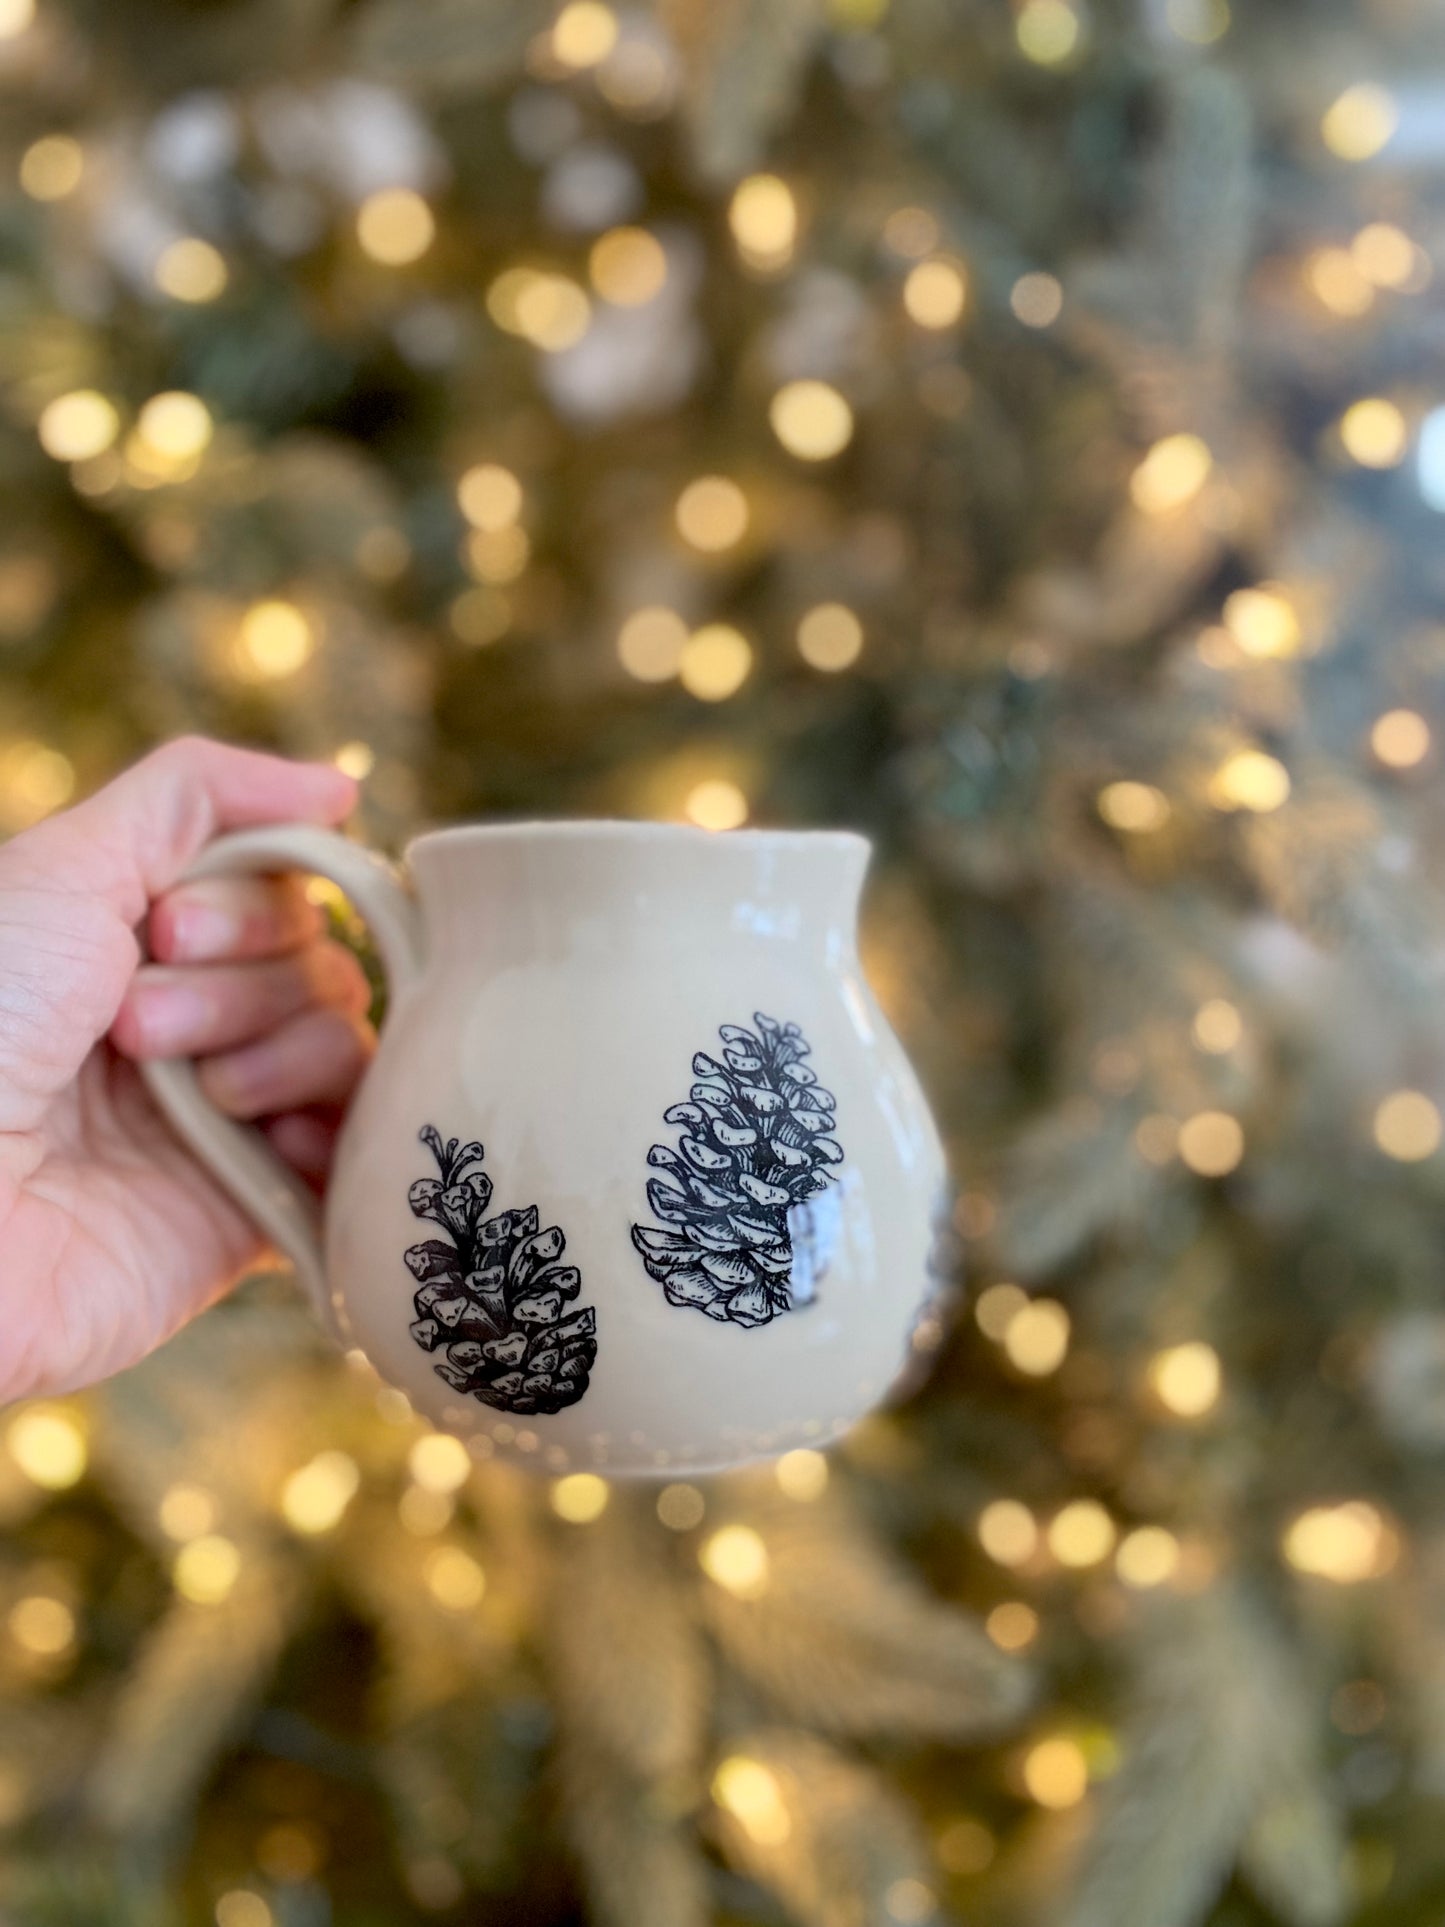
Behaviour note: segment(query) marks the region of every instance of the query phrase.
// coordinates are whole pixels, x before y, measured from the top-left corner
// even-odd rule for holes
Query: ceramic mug
[[[658,1474],[711,1470],[836,1437],[884,1395],[910,1360],[933,1289],[929,1255],[944,1173],[939,1140],[917,1082],[860,969],[854,932],[869,845],[851,833],[731,832],[618,821],[442,828],[411,843],[402,876],[356,843],[307,825],[223,835],[204,851],[187,876],[302,870],[334,881],[369,923],[390,987],[380,1046],[345,1120],[323,1210],[254,1130],[226,1118],[206,1100],[188,1061],[147,1065],[148,1085],[179,1134],[294,1263],[327,1326],[437,1425],[541,1470]]]

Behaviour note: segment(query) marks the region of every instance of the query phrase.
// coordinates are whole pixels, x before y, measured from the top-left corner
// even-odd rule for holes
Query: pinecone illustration
[[[418,1284],[411,1335],[427,1352],[443,1351],[433,1368],[450,1385],[492,1407],[513,1414],[555,1413],[584,1396],[596,1354],[596,1313],[592,1307],[570,1308],[582,1284],[577,1267],[558,1264],[566,1243],[560,1227],[540,1229],[537,1206],[485,1216],[494,1186],[481,1167],[485,1150],[479,1142],[445,1141],[430,1123],[419,1134],[436,1161],[441,1176],[416,1180],[407,1194],[414,1215],[438,1224],[448,1235],[418,1243],[405,1251],[405,1261]]]
[[[783,1024],[758,1011],[755,1032],[733,1024],[720,1027],[725,1063],[699,1052],[689,1101],[669,1108],[664,1120],[684,1128],[675,1149],[655,1143],[647,1162],[665,1175],[648,1181],[648,1203],[666,1228],[633,1225],[632,1238],[651,1276],[662,1284],[671,1304],[698,1308],[714,1319],[756,1327],[808,1300],[826,1257],[809,1229],[815,1213],[803,1207],[827,1189],[844,1154],[834,1136],[836,1103],[805,1061],[811,1051],[797,1023]]]

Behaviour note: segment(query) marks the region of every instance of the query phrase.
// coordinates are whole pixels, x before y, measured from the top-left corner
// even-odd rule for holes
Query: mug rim
[[[706,843],[713,846],[790,847],[824,845],[872,854],[872,841],[857,831],[831,828],[805,829],[740,828],[714,832],[696,825],[623,818],[539,818],[494,822],[443,824],[419,833],[406,844],[406,856],[431,845],[545,839],[553,842],[607,840],[628,843]]]

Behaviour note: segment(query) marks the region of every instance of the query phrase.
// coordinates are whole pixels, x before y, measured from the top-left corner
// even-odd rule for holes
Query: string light
[[[713,623],[701,627],[688,637],[681,654],[678,672],[683,685],[693,696],[705,701],[720,701],[731,697],[747,678],[752,665],[752,647],[739,631],[727,624]]]
[[[1100,817],[1111,827],[1125,832],[1142,833],[1157,831],[1168,821],[1171,811],[1169,800],[1157,787],[1133,780],[1119,780],[1106,785],[1097,795],[1096,804]]]
[[[233,1590],[241,1571],[241,1555],[232,1541],[221,1535],[209,1533],[191,1540],[182,1547],[176,1556],[172,1570],[174,1586],[183,1596],[194,1603],[209,1605],[221,1603]]]
[[[1210,45],[1222,38],[1229,29],[1232,17],[1228,0],[1167,0],[1166,19],[1169,28],[1179,38],[1197,47]]]
[[[49,1595],[35,1594],[20,1598],[11,1609],[7,1618],[8,1631],[18,1645],[38,1657],[54,1658],[66,1651],[74,1641],[76,1629],[74,1612],[62,1601]]]
[[[463,1441],[449,1434],[433,1432],[424,1435],[413,1444],[408,1456],[408,1471],[418,1486],[435,1493],[449,1494],[458,1490],[470,1477],[472,1462]]]
[[[1235,1048],[1244,1033],[1241,1014],[1234,1005],[1223,999],[1211,999],[1198,1008],[1191,1029],[1194,1041],[1201,1050],[1214,1055],[1223,1055]]]
[[[1302,1573],[1341,1584],[1359,1583],[1386,1573],[1398,1558],[1398,1537],[1371,1503],[1356,1500],[1333,1506],[1312,1507],[1293,1520],[1282,1537],[1282,1550],[1288,1563]]]
[[[1040,1530],[1032,1512],[1018,1500],[1000,1499],[987,1504],[977,1519],[976,1530],[980,1545],[986,1554],[998,1564],[1012,1568],[1023,1566],[1033,1558],[1040,1544]]]
[[[1356,266],[1367,281],[1391,290],[1404,290],[1412,284],[1417,276],[1419,251],[1408,235],[1391,223],[1376,222],[1362,228],[1351,243],[1350,254]]]
[[[1398,769],[1410,768],[1419,764],[1429,752],[1431,745],[1431,732],[1425,719],[1417,712],[1407,709],[1397,709],[1386,712],[1375,721],[1370,732],[1370,745],[1377,759],[1388,767]]]
[[[783,1844],[791,1835],[791,1824],[778,1781],[771,1771],[760,1762],[739,1754],[722,1760],[713,1777],[711,1788],[713,1800],[736,1818],[747,1834],[759,1845],[774,1846]]]
[[[852,666],[861,654],[864,642],[863,627],[855,612],[842,603],[830,602],[815,606],[800,619],[797,634],[797,646],[804,660],[813,668],[826,673],[838,673]]]
[[[787,183],[775,174],[761,173],[747,177],[736,187],[729,203],[728,222],[740,255],[747,265],[762,270],[778,269],[790,260],[796,244],[799,222],[796,198]]]
[[[70,799],[75,787],[75,769],[65,754],[35,739],[21,738],[0,747],[0,819],[7,828],[20,829],[30,826]]]
[[[495,532],[510,526],[520,517],[524,504],[524,493],[518,477],[504,466],[491,462],[474,465],[462,475],[457,484],[457,501],[463,515],[475,529]]]
[[[1427,1095],[1416,1090],[1402,1089],[1392,1093],[1380,1103],[1374,1115],[1373,1132],[1377,1147],[1388,1156],[1400,1162],[1420,1162],[1433,1156],[1439,1147],[1442,1135],[1442,1121],[1439,1109]]]
[[[1115,1569],[1121,1581],[1132,1589],[1145,1590],[1167,1583],[1179,1570],[1181,1550],[1177,1537],[1160,1526],[1143,1526],[1128,1533],[1121,1542],[1115,1556]]]
[[[1275,587],[1262,586],[1237,589],[1226,598],[1222,612],[1224,625],[1242,652],[1257,659],[1288,658],[1298,653],[1301,637],[1298,615],[1292,603],[1284,593]]]
[[[827,1458],[815,1449],[799,1448],[784,1454],[774,1466],[774,1477],[781,1491],[787,1496],[801,1502],[810,1502],[820,1498],[828,1485],[829,1471]]]
[[[234,672],[244,680],[258,682],[283,679],[297,673],[313,655],[317,640],[310,621],[297,606],[284,600],[270,599],[256,603],[241,617],[230,658]]]
[[[214,246],[199,237],[182,237],[166,245],[155,263],[154,278],[159,290],[173,299],[193,304],[203,304],[215,300],[224,292],[229,280],[229,272],[224,258]]]
[[[1042,329],[1050,326],[1058,319],[1063,307],[1063,291],[1060,282],[1052,275],[1042,272],[1029,272],[1018,278],[1010,291],[1010,306],[1017,319],[1026,326]]]
[[[902,258],[919,259],[931,253],[938,245],[940,238],[939,223],[933,214],[921,207],[905,206],[893,211],[885,222],[882,236],[885,246]]]
[[[1022,1778],[1026,1791],[1037,1804],[1051,1810],[1064,1810],[1077,1804],[1084,1798],[1088,1787],[1088,1766],[1083,1750],[1073,1738],[1059,1736],[1042,1740],[1029,1749],[1022,1762]]]
[[[1078,46],[1081,31],[1078,16],[1064,0],[1026,0],[1015,22],[1016,39],[1020,49],[1028,59],[1043,65],[1058,65],[1068,60]]]
[[[158,1522],[167,1536],[179,1544],[208,1534],[216,1524],[217,1508],[213,1494],[194,1484],[179,1482],[167,1488],[158,1507]]]
[[[454,1546],[443,1546],[430,1553],[423,1566],[423,1577],[434,1598],[446,1609],[457,1612],[465,1612],[475,1607],[485,1594],[486,1581],[483,1569],[469,1554]]]
[[[472,647],[481,647],[496,641],[506,633],[511,624],[512,612],[508,599],[494,588],[478,587],[463,592],[452,601],[449,610],[449,620],[453,631],[460,641]]]
[[[280,1507],[283,1516],[294,1531],[307,1535],[320,1535],[338,1524],[359,1487],[360,1473],[355,1461],[347,1454],[338,1450],[328,1450],[321,1453],[288,1477],[282,1489]]]
[[[1193,433],[1181,432],[1166,437],[1155,443],[1135,469],[1130,482],[1131,496],[1136,506],[1147,513],[1161,515],[1177,510],[1196,497],[1208,478],[1212,467],[1212,455],[1204,441]]]
[[[772,429],[784,448],[800,460],[825,461],[839,454],[853,438],[854,418],[850,405],[836,389],[821,380],[803,379],[788,383],[773,396],[769,412]]]
[[[949,1821],[937,1837],[935,1849],[939,1863],[950,1873],[966,1877],[984,1872],[992,1862],[996,1853],[996,1843],[993,1833],[980,1821],[965,1815]]]
[[[705,830],[721,832],[737,828],[747,821],[749,811],[747,797],[738,785],[727,779],[704,779],[690,789],[684,801],[683,812],[689,821]]]
[[[1320,302],[1334,314],[1354,319],[1367,312],[1373,305],[1375,297],[1374,288],[1359,267],[1351,251],[1338,247],[1327,247],[1312,252],[1305,265],[1305,280]]]
[[[1016,1283],[1004,1281],[990,1286],[981,1293],[974,1307],[975,1321],[985,1335],[997,1342],[1001,1342],[1014,1317],[1029,1303],[1028,1294]]]
[[[736,483],[722,476],[708,475],[694,480],[681,493],[675,505],[675,520],[679,532],[692,546],[706,553],[719,553],[737,544],[746,532],[749,521],[749,509],[746,496]]]
[[[1396,466],[1403,459],[1410,438],[1404,415],[1393,402],[1381,397],[1370,397],[1354,402],[1342,417],[1339,426],[1340,438],[1347,452],[1361,466],[1378,469]]]
[[[617,636],[617,652],[622,665],[630,675],[643,682],[663,682],[677,675],[689,637],[687,625],[676,611],[660,604],[635,610],[623,623]]]
[[[598,66],[613,52],[619,37],[619,22],[611,9],[597,0],[571,0],[554,21],[551,36],[551,52],[555,60],[565,68],[578,71]]]
[[[914,323],[931,330],[945,330],[955,325],[962,316],[967,302],[968,286],[966,275],[960,264],[946,259],[923,260],[911,270],[904,282],[902,296],[905,309]]]
[[[1190,1418],[1201,1417],[1216,1407],[1222,1390],[1222,1369],[1218,1354],[1209,1344],[1193,1340],[1155,1354],[1149,1365],[1149,1382],[1158,1401],[1175,1416]]]
[[[489,287],[487,298],[488,311],[500,327],[527,340],[545,352],[559,352],[578,342],[590,324],[591,310],[586,292],[564,274],[528,268],[505,270]]]
[[[1001,1342],[1006,1355],[1015,1368],[1029,1376],[1044,1377],[1058,1369],[1067,1353],[1071,1322],[1065,1308],[1055,1300],[1043,1298],[1027,1302],[1009,1321]]]
[[[1039,1631],[1039,1619],[1037,1613],[1024,1602],[1010,1601],[999,1604],[991,1610],[985,1619],[985,1629],[990,1639],[1003,1651],[1012,1652],[1023,1650],[1033,1643]]]
[[[1321,132],[1326,147],[1339,158],[1357,162],[1372,158],[1388,144],[1398,125],[1398,108],[1392,95],[1383,86],[1363,81],[1348,88],[1337,97],[1322,117]]]
[[[1267,813],[1282,806],[1288,799],[1291,789],[1290,778],[1283,765],[1275,758],[1262,751],[1241,751],[1232,756],[1216,771],[1209,784],[1209,801],[1221,811],[1244,810],[1257,813]]]
[[[361,204],[356,215],[356,233],[363,251],[380,265],[401,266],[417,261],[431,246],[436,236],[436,222],[430,207],[422,196],[410,188],[392,187],[372,193]]]
[[[215,429],[210,412],[198,397],[185,391],[168,391],[153,396],[142,407],[137,418],[136,433],[149,449],[169,463],[179,466],[194,462],[210,444]]]
[[[32,1406],[15,1415],[5,1430],[5,1444],[9,1455],[28,1480],[46,1490],[59,1491],[73,1487],[83,1477],[88,1459],[85,1437],[77,1423],[65,1412]]]
[[[696,1487],[684,1482],[676,1482],[663,1487],[655,1505],[659,1520],[668,1529],[679,1532],[691,1530],[700,1524],[706,1512],[706,1504],[703,1493]]]
[[[890,1921],[898,1923],[900,1927],[919,1927],[920,1923],[937,1921],[937,1896],[927,1884],[908,1875],[890,1882],[884,1892],[884,1909]],[[847,0],[847,4],[855,5],[859,0]]]
[[[766,1546],[759,1534],[750,1526],[735,1524],[721,1528],[703,1543],[698,1556],[703,1570],[715,1584],[742,1600],[761,1597],[768,1587],[770,1564]]]
[[[1060,1564],[1073,1569],[1081,1569],[1098,1564],[1108,1557],[1116,1542],[1117,1532],[1113,1521],[1104,1507],[1095,1500],[1081,1499],[1064,1506],[1050,1523],[1047,1534],[1048,1550]]]
[[[0,0],[0,40],[17,37],[33,24],[36,14],[35,0]]]
[[[61,200],[74,192],[81,182],[84,170],[84,155],[80,144],[70,136],[57,134],[42,137],[31,144],[21,157],[19,179],[23,191],[33,199],[45,203]]]
[[[40,416],[37,431],[41,445],[54,459],[69,462],[86,460],[98,455],[111,446],[119,432],[120,420],[115,406],[101,393],[92,389],[70,391],[50,402]]]
[[[1177,1149],[1181,1160],[1199,1176],[1222,1177],[1237,1167],[1244,1153],[1245,1141],[1242,1127],[1236,1117],[1221,1111],[1209,1110],[1195,1114],[1179,1126]]]
[[[237,1889],[228,1891],[217,1900],[215,1911],[216,1927],[275,1927],[275,1917],[268,1903],[258,1894],[250,1890]]]
[[[573,1524],[589,1523],[600,1517],[610,1501],[610,1488],[606,1480],[596,1474],[576,1473],[557,1480],[551,1488],[549,1498],[553,1511],[561,1518]]]
[[[362,781],[371,774],[376,762],[375,750],[363,741],[353,740],[338,747],[332,757],[333,764],[345,774],[358,781]]]
[[[656,118],[667,111],[674,88],[674,70],[663,48],[642,37],[622,38],[596,71],[598,89],[616,109],[635,119],[644,120]]]
[[[613,306],[630,307],[642,306],[654,299],[664,286],[667,278],[667,255],[656,237],[644,229],[633,227],[620,227],[603,234],[594,244],[589,255],[589,275],[598,294]]]
[[[465,555],[469,571],[482,582],[494,585],[510,583],[525,571],[531,556],[531,541],[525,530],[515,524],[494,530],[473,529],[466,540]]]
[[[455,1502],[450,1494],[433,1491],[413,1483],[405,1488],[397,1503],[398,1520],[405,1531],[418,1538],[433,1537],[446,1529],[455,1515]]]

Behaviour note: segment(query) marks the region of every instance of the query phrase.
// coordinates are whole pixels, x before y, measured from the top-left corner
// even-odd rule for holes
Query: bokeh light
[[[775,435],[789,453],[804,461],[825,461],[839,455],[853,437],[854,421],[851,406],[835,388],[821,381],[807,379],[790,382],[776,392],[770,405],[770,419]]]

